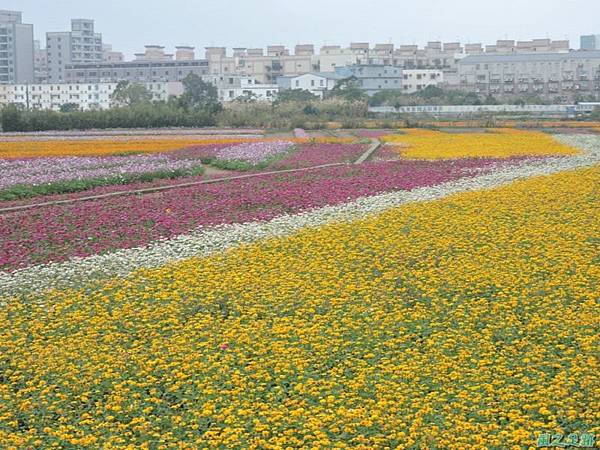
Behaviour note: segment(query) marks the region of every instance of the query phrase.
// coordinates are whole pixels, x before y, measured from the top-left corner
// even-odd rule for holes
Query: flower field
[[[191,448],[310,449],[532,449],[541,433],[600,433],[600,252],[600,136],[497,131],[488,135],[500,142],[481,153],[477,135],[412,131],[383,140],[412,139],[417,154],[390,161],[377,157],[355,164],[367,146],[343,141],[323,142],[276,139],[230,144],[192,145],[162,153],[81,158],[71,171],[109,169],[111,158],[134,170],[136,161],[196,162],[208,156],[256,164],[268,160],[268,173],[248,172],[242,177],[157,191],[0,212],[0,449],[186,449]],[[51,158],[3,160],[1,170],[24,183],[69,172],[68,157],[51,167]],[[101,186],[85,194],[117,193],[123,186]],[[467,149],[459,155],[456,139],[462,140]],[[133,183],[141,188],[168,182]],[[430,144],[435,138],[451,147]],[[44,197],[77,199],[76,195]]]
[[[398,146],[402,157],[410,159],[444,159],[490,157],[502,158],[529,155],[533,156],[554,155],[560,154],[565,155],[575,154],[576,150],[554,140],[548,135],[541,132],[510,129],[497,129],[484,133],[475,133],[453,134],[423,129],[406,129],[405,134],[382,137],[384,142]]]
[[[79,139],[61,140],[39,140],[27,141],[21,140],[0,142],[0,159],[20,158],[75,156],[102,156],[135,153],[161,153],[185,148],[197,145],[210,146],[224,144],[230,145],[244,143],[272,141],[278,139],[246,138],[226,136],[191,139],[172,137],[168,139],[139,139],[83,140]],[[352,138],[321,137],[313,139],[306,137],[297,137],[290,139],[295,143],[352,143]]]

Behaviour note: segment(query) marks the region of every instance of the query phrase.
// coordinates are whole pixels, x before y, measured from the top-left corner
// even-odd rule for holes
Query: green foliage
[[[152,93],[143,85],[136,83],[131,83],[127,81],[120,81],[111,96],[111,105],[118,107],[132,107],[144,104],[150,103],[152,99]],[[67,110],[62,112],[68,112]]]
[[[78,111],[79,109],[79,105],[76,103],[65,103],[60,106],[60,112],[66,113],[71,112]]]
[[[309,102],[313,101],[318,100],[318,97],[312,94],[310,91],[302,89],[289,89],[287,90],[281,91],[278,95],[276,102],[278,103],[295,102]]]
[[[23,124],[24,108],[19,104],[11,104],[6,106],[2,109],[1,122],[2,126],[2,130],[6,132],[10,132],[21,131]]]
[[[293,144],[288,151],[278,154],[264,160],[257,164],[253,164],[246,161],[240,160],[223,161],[215,157],[207,157],[202,159],[201,162],[206,165],[210,165],[216,168],[224,170],[243,171],[266,169],[274,163],[285,159],[288,155],[297,151],[297,146]]]
[[[218,126],[229,127],[252,127],[274,129],[291,129],[295,128],[314,129],[321,129],[326,127],[329,122],[340,122],[352,119],[358,119],[362,121],[368,117],[368,106],[366,101],[348,101],[342,98],[337,97],[327,99],[323,101],[316,101],[307,103],[291,101],[282,103],[278,102],[271,104],[260,103],[250,104],[230,104],[220,113],[216,117]]]
[[[377,93],[369,99],[369,106],[391,106],[397,108],[404,106],[439,105],[495,105],[500,103],[499,99],[491,95],[483,97],[473,92],[468,92],[457,90],[452,90],[442,89],[436,86],[429,86],[424,89],[415,93],[409,94],[405,94],[399,90],[384,90]],[[504,97],[501,102],[506,103],[519,105],[534,104],[544,104],[544,102],[539,96],[531,95],[526,96]]]
[[[185,176],[198,176],[204,174],[204,168],[200,165],[190,169],[165,170],[138,174],[129,174],[110,177],[78,180],[70,180],[60,181],[38,185],[17,185],[0,191],[0,201],[7,201],[16,200],[40,196],[72,193],[84,191],[97,187],[115,185],[121,185],[130,184],[136,182],[148,182],[160,179],[173,179]]]
[[[351,77],[342,79],[337,82],[332,90],[328,93],[328,97],[333,98],[339,98],[348,101],[367,101],[368,97],[366,93],[359,87],[356,77]]]
[[[195,74],[188,74],[182,81],[184,88],[184,93],[179,99],[179,105],[186,110],[197,110],[201,109],[211,113],[215,113],[221,110],[222,108],[218,98],[218,90],[213,84],[203,81],[202,78]]]
[[[216,118],[214,114],[203,110],[186,111],[171,102],[156,102],[152,104],[147,103],[131,107],[125,107],[93,111],[78,111],[67,113],[63,113],[45,110],[23,111],[13,107],[6,107],[2,115],[2,127],[4,131],[27,131],[104,129],[119,128],[149,128],[172,127],[197,127],[214,126]]]

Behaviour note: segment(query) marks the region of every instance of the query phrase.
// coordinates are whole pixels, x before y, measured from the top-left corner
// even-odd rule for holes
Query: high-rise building
[[[47,53],[45,48],[41,48],[41,44],[39,40],[34,40],[34,83],[44,83],[48,81],[48,68]]]
[[[94,64],[103,62],[103,54],[102,35],[94,32],[94,21],[87,19],[72,19],[71,24],[71,31],[65,32],[49,32],[45,35],[47,40],[46,45],[48,57],[49,82],[61,82],[65,80],[65,66],[73,64]]]
[[[11,83],[30,83],[34,81],[34,58],[33,25],[22,23],[22,13],[17,11],[12,11],[0,10],[0,83],[6,84]]]
[[[581,36],[580,41],[580,46],[581,50],[593,51],[594,50],[600,50],[600,33],[595,35],[585,35]]]

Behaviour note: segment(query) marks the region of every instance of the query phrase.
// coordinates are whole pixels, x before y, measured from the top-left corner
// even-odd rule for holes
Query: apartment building
[[[103,83],[71,83],[0,85],[0,106],[12,104],[22,105],[26,109],[50,110],[59,111],[62,105],[69,104],[75,104],[81,110],[90,110],[107,109],[111,107],[111,97],[117,86],[118,82],[107,82]],[[241,97],[255,100],[269,102],[274,100],[277,96],[279,89],[277,85],[268,85],[262,84],[251,78],[245,77],[231,77],[205,76],[204,80],[213,84],[217,89],[220,100],[224,102],[233,101]],[[182,82],[146,82],[141,84],[149,90],[154,101],[166,101],[170,96],[178,97],[184,93],[184,87]]]
[[[338,81],[343,78],[339,75],[334,73],[310,72],[302,75],[283,77],[279,77],[277,81],[280,91],[298,89],[307,91],[321,99],[325,97],[325,92],[332,90]]]
[[[0,10],[0,83],[6,84],[11,83],[26,83],[34,81],[34,50],[33,25],[22,23],[22,13],[18,11],[14,11]]]
[[[392,66],[369,64],[358,64],[356,65],[336,68],[335,73],[342,78],[355,78],[358,87],[364,91],[367,95],[371,96],[383,90],[395,89],[400,90],[402,85],[402,69]]]
[[[77,64],[88,64],[101,63],[103,60],[103,54],[102,35],[94,31],[94,21],[87,19],[71,19],[71,31],[59,32],[50,32],[46,33],[46,46],[48,61],[48,67],[49,81],[53,83],[63,82],[67,79],[65,71],[68,65]]]
[[[80,110],[106,109],[111,107],[111,96],[116,88],[118,83],[91,83],[87,84],[54,83],[50,84],[24,84],[0,85],[0,105],[19,104],[28,109],[50,110],[59,111],[63,104],[76,104]],[[153,100],[166,100],[171,96],[180,96],[183,92],[183,84],[175,82],[159,83],[142,83],[153,94]]]
[[[592,95],[599,99],[600,91],[600,51],[573,51],[568,53],[521,54],[499,55],[488,54],[468,56],[459,62],[458,79],[458,88],[486,95],[538,95],[544,98],[568,100],[580,95]]]
[[[406,70],[402,70],[402,91],[406,94],[410,94],[418,92],[425,89],[430,86],[436,86],[441,85],[444,81],[444,75],[442,70],[428,69],[410,69]]]
[[[34,83],[47,83],[49,75],[48,72],[48,68],[47,53],[45,48],[41,48],[41,44],[39,40],[34,40]]]
[[[268,84],[262,83],[251,77],[235,75],[220,76],[218,75],[209,75],[202,77],[204,81],[213,84],[217,89],[220,102],[227,102],[234,101],[241,98],[257,101],[270,102],[276,99],[280,87],[276,84]]]
[[[233,48],[233,56],[228,56],[226,47],[206,47],[206,56],[209,66],[210,75],[237,75],[250,77],[264,84],[275,84],[277,79],[282,76],[291,76],[318,70],[318,59],[314,53],[314,48],[311,44],[296,45],[294,54],[290,54],[289,50],[283,46],[277,45],[268,46],[265,53],[263,49]]]
[[[584,35],[580,37],[580,46],[581,50],[589,51],[600,50],[600,34],[593,35]]]
[[[72,64],[65,67],[65,80],[70,83],[89,83],[112,82],[124,80],[134,82],[174,82],[181,81],[189,74],[195,74],[199,76],[209,75],[209,64],[207,60],[199,60],[195,59],[194,47],[182,46],[176,48],[175,59],[173,54],[165,53],[165,47],[157,45],[146,45],[144,53],[137,53],[134,61],[101,62],[97,63]]]

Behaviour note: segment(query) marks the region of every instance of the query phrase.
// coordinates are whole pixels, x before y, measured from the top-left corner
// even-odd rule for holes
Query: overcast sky
[[[0,9],[23,10],[25,22],[34,24],[35,36],[45,42],[45,32],[69,30],[71,18],[90,18],[95,20],[97,31],[102,33],[104,42],[125,53],[128,58],[148,44],[164,44],[170,52],[175,45],[192,45],[201,50],[197,56],[204,56],[204,46],[263,47],[270,44],[284,44],[291,47],[297,43],[332,44],[345,45],[352,42],[425,44],[428,40],[493,43],[497,39],[507,38],[521,40],[542,37],[557,39],[570,38],[572,48],[579,48],[579,34],[600,34],[600,0],[314,0],[0,0]]]

